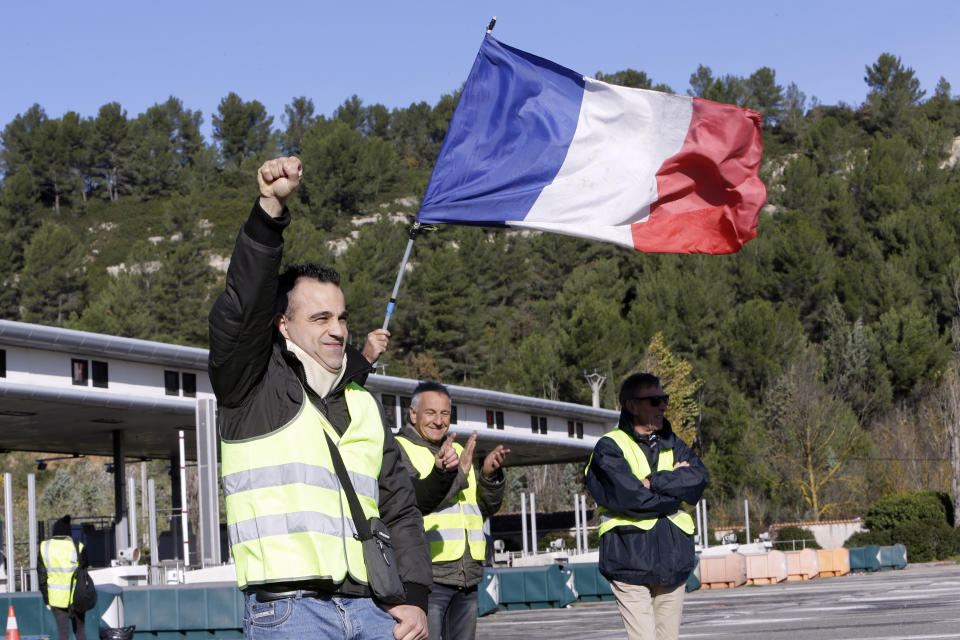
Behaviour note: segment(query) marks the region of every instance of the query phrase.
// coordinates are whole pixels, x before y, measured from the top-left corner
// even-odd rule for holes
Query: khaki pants
[[[634,585],[612,580],[611,584],[629,640],[678,640],[685,587],[685,583],[674,585]]]

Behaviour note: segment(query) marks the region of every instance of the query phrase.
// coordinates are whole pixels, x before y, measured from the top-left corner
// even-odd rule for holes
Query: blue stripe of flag
[[[485,38],[463,90],[438,157],[417,218],[419,222],[493,225],[523,219],[544,188],[551,183],[562,165],[576,129],[584,90],[583,75],[545,59],[500,43],[488,34]]]

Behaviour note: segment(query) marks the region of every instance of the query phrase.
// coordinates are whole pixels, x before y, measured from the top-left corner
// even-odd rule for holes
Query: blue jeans
[[[245,608],[243,624],[245,640],[299,640],[307,638],[321,640],[394,640],[393,631],[396,621],[369,598],[337,597],[326,596],[314,597],[293,597],[263,602],[259,601],[255,593],[245,595]]]
[[[434,582],[429,598],[428,614],[429,640],[474,640],[476,633],[476,628],[478,613],[478,596],[477,585],[466,589],[459,589]]]

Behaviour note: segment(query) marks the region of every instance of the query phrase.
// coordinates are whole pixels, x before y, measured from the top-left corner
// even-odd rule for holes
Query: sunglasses
[[[669,397],[668,393],[663,395],[633,397],[632,400],[638,400],[636,401],[644,400],[648,401],[649,405],[652,407],[657,407],[661,405],[668,405],[669,401]]]

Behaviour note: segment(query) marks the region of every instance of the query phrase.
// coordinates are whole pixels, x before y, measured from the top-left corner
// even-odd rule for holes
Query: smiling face
[[[450,425],[451,406],[450,397],[440,391],[425,391],[419,394],[418,408],[410,407],[410,419],[418,433],[425,439],[432,443],[439,444],[445,436]]]
[[[343,293],[339,286],[330,282],[321,282],[312,278],[300,277],[289,293],[286,311],[276,316],[276,324],[281,334],[306,352],[327,371],[338,373],[342,367],[347,331],[347,315]]]
[[[632,417],[635,430],[642,435],[658,431],[662,428],[667,404],[666,400],[659,400],[666,395],[661,386],[657,385],[643,385],[636,388],[627,403],[628,409]]]

